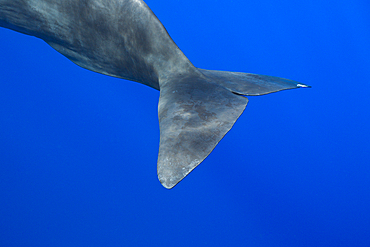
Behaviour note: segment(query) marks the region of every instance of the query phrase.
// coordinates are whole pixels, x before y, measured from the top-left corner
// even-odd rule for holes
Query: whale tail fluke
[[[200,74],[183,75],[175,76],[160,84],[160,97],[158,106],[160,130],[160,143],[157,167],[158,177],[163,186],[168,189],[172,188],[186,176],[208,156],[218,143],[232,127],[244,110],[248,102],[247,98],[241,95],[261,95],[282,90],[309,86],[281,78],[243,73],[203,70],[199,68]]]
[[[271,76],[261,75],[248,73],[236,72],[221,71],[198,69],[202,73],[218,84],[224,87],[237,94],[248,96],[254,96],[263,95],[271,93],[289,89],[302,88],[310,88],[310,86],[291,80],[283,78]]]

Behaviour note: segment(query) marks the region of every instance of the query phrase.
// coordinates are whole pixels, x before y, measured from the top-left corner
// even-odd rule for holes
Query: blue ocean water
[[[290,90],[251,98],[244,113],[207,159],[171,191],[163,188],[156,177],[156,162],[159,143],[157,108],[159,92],[138,83],[108,77],[78,67],[39,39],[0,28],[0,247],[87,246],[257,246],[279,247],[316,246],[370,246],[370,130],[369,98],[370,38],[370,5],[368,1],[347,0],[331,1],[231,1],[217,0],[209,1],[147,0],[146,2],[162,22],[175,42],[195,66],[206,69],[237,71],[284,77],[312,85],[311,89]]]

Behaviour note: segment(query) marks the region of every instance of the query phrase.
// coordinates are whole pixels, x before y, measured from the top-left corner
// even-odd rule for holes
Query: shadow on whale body
[[[291,80],[275,77],[245,73],[207,70],[196,68],[187,58],[172,40],[163,26],[146,4],[141,0],[0,0],[0,26],[40,38],[77,65],[99,73],[142,83],[160,91],[158,108],[160,129],[160,143],[157,166],[158,178],[165,188],[171,189],[205,159],[219,142],[232,127],[247,105],[248,99],[243,96],[262,95],[283,90],[309,86]]]

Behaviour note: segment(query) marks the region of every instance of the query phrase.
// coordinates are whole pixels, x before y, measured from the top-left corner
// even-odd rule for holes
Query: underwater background
[[[0,247],[115,246],[250,246],[254,247],[341,246],[370,247],[370,22],[370,2],[365,0],[309,1],[181,0],[147,0],[146,2],[164,25],[175,42],[195,66],[206,69],[246,72],[283,77],[311,85],[312,89],[294,89],[262,96],[249,97],[249,104],[235,125],[204,162],[172,190],[164,189],[157,179],[156,166],[159,138],[157,107],[159,92],[141,84],[98,74],[78,67],[41,40],[0,27]]]

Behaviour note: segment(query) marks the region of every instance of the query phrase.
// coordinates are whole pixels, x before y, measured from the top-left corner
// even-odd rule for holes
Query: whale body
[[[162,24],[143,0],[0,0],[0,26],[6,28],[42,39],[57,51],[79,66],[103,74],[141,83],[160,91],[158,111],[160,130],[160,144],[157,165],[158,178],[165,188],[171,189],[205,159],[234,124],[246,107],[248,100],[245,96],[266,94],[283,90],[310,86],[290,80],[276,77],[246,73],[206,70],[195,67],[173,41]]]

